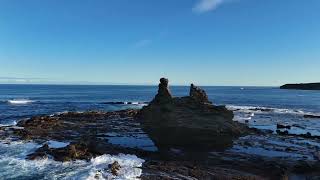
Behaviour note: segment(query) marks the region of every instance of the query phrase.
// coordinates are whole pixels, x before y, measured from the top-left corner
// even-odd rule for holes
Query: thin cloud
[[[212,11],[216,9],[222,4],[226,2],[228,0],[198,0],[199,2],[193,7],[192,11],[196,13],[204,13],[210,11]]]
[[[142,39],[144,40],[137,41],[134,45],[135,48],[140,48],[148,46],[153,42],[149,39]]]
[[[39,81],[46,80],[46,78],[29,78],[13,77],[0,77],[0,82],[15,83],[27,83]]]
[[[42,80],[47,78],[28,78],[14,77],[0,77],[0,80]]]

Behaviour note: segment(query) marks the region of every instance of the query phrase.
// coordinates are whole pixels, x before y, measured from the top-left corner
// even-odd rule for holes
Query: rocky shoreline
[[[108,112],[70,112],[48,116],[39,116],[20,121],[16,126],[0,127],[1,139],[30,141],[42,144],[37,150],[25,157],[30,160],[34,160],[50,158],[60,162],[79,160],[88,161],[93,158],[106,154],[116,155],[121,154],[133,154],[145,160],[142,167],[142,174],[141,179],[288,179],[296,177],[315,179],[320,178],[320,146],[310,145],[292,145],[288,143],[300,140],[311,139],[315,144],[320,141],[318,137],[297,137],[284,133],[275,134],[271,132],[250,128],[243,124],[233,121],[233,112],[222,106],[215,106],[209,101],[205,91],[191,84],[189,97],[173,97],[170,92],[167,79],[161,78],[158,93],[151,102],[140,110],[127,110]],[[262,148],[287,155],[287,158],[269,156],[264,157],[249,150],[254,149],[261,150]],[[113,162],[108,168],[115,176],[121,167],[117,162]],[[54,141],[66,143],[61,147],[51,147],[49,141]],[[125,140],[130,146],[114,143],[114,140]],[[280,124],[276,127],[282,131],[291,127]],[[275,143],[279,138],[282,143]],[[145,144],[151,139],[153,143]],[[291,156],[290,153],[296,154]]]

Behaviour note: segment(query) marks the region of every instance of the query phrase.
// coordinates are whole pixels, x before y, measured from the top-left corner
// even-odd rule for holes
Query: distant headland
[[[320,83],[302,83],[300,84],[286,84],[282,86],[280,86],[280,89],[291,89],[306,90],[320,90]]]

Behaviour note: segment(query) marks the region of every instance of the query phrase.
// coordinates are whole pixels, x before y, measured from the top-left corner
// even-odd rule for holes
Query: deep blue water
[[[20,119],[30,117],[35,115],[50,114],[67,111],[103,110],[108,111],[129,108],[140,108],[140,105],[117,105],[103,104],[106,102],[128,101],[135,102],[147,102],[151,100],[157,92],[157,86],[123,86],[101,85],[97,86],[93,85],[0,85],[0,124],[9,124]],[[274,87],[203,87],[206,91],[210,99],[214,104],[218,104],[242,106],[267,107],[294,110],[298,110],[306,112],[320,113],[320,91],[284,90]],[[189,87],[183,86],[170,86],[173,96],[183,96],[188,95]],[[33,102],[24,104],[15,104],[8,102],[11,100],[20,100],[24,98]]]

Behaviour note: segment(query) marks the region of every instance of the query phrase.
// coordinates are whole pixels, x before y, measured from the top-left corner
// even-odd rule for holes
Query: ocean
[[[72,111],[80,112],[85,111],[111,111],[132,108],[138,109],[147,104],[154,96],[157,92],[157,86],[124,86],[102,85],[0,85],[0,126],[14,125],[20,120],[32,117],[38,115],[48,115]],[[284,124],[293,126],[289,131],[290,134],[304,134],[309,132],[313,135],[320,136],[320,119],[305,118],[304,115],[320,115],[320,91],[284,90],[277,87],[222,87],[206,86],[202,87],[207,93],[211,101],[216,105],[226,105],[227,108],[233,110],[235,115],[234,120],[239,122],[246,123],[251,127],[276,131],[277,124]],[[79,161],[67,163],[61,163],[50,160],[45,160],[29,161],[24,159],[26,155],[42,145],[32,142],[9,142],[4,140],[0,142],[0,179],[90,179],[98,168],[107,164],[112,160],[116,159],[124,165],[128,166],[120,175],[117,179],[131,179],[138,176],[142,173],[140,167],[144,160],[139,158],[134,155],[122,155],[116,156],[104,155],[91,160],[90,162]],[[185,86],[170,86],[171,91],[174,96],[186,96],[189,92],[189,87]],[[52,142],[52,146],[61,144],[61,142]],[[266,156],[271,154],[267,151]]]

